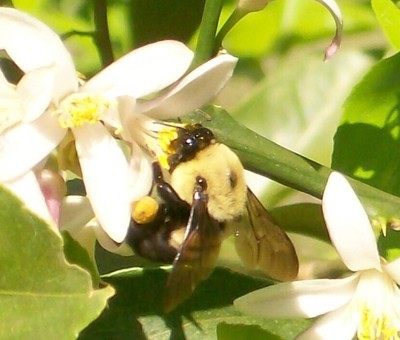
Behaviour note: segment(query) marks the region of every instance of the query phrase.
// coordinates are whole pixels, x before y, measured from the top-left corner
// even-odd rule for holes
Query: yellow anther
[[[394,340],[399,340],[399,316],[396,303],[393,299],[396,295],[397,287],[395,282],[386,273],[371,269],[363,272],[360,277],[355,296],[352,303],[352,307],[348,312],[358,314],[358,321],[357,338],[363,340],[371,339]]]
[[[174,151],[171,146],[171,142],[176,139],[177,139],[178,136],[177,129],[168,127],[158,133],[158,142],[162,150],[167,153],[170,154],[174,153],[175,149]]]
[[[59,115],[60,125],[65,128],[74,128],[79,127],[87,123],[92,124],[96,123],[100,121],[104,112],[111,107],[111,103],[102,97],[90,95],[83,93],[77,93],[67,97],[62,102],[59,109],[54,113]]]

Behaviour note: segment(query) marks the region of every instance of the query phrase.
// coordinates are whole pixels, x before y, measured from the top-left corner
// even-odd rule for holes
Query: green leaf
[[[107,275],[102,277],[116,288],[117,294],[110,302],[109,307],[95,322],[82,333],[80,339],[107,338],[130,339],[166,339],[170,338],[175,339],[193,339],[206,338],[215,339],[217,327],[225,327],[220,325],[222,320],[229,320],[229,323],[234,323],[260,325],[264,329],[281,337],[288,339],[293,338],[289,334],[296,334],[303,330],[310,322],[302,320],[292,321],[279,321],[250,317],[242,314],[233,308],[232,301],[236,298],[249,292],[266,286],[271,282],[260,279],[256,279],[221,268],[217,268],[209,278],[199,285],[191,297],[171,313],[166,315],[161,312],[161,303],[168,272],[161,269],[136,269],[132,268]]]
[[[399,116],[400,94],[400,79],[398,75],[400,68],[400,54],[397,54],[376,64],[356,87],[346,101],[342,122],[336,133],[332,163],[332,167],[366,183],[396,195],[400,195],[400,179],[398,175],[400,168]]]
[[[1,270],[0,283],[0,339],[30,339],[34,338],[59,339],[70,339],[76,337],[78,333],[100,314],[106,303],[108,298],[113,295],[113,289],[109,287],[97,290],[93,289],[90,275],[78,266],[69,264],[64,257],[62,239],[42,221],[27,211],[18,200],[4,190],[0,188],[0,202],[1,206],[0,215],[0,266]]]
[[[400,28],[400,10],[395,4],[392,0],[372,0],[371,3],[376,16],[387,38],[392,45],[398,50],[400,49],[400,38],[399,34]]]
[[[268,327],[257,325],[235,324],[223,322],[217,325],[217,340],[246,340],[250,339],[255,340],[273,340],[294,339],[305,327],[306,321],[302,320],[270,320]]]
[[[300,203],[291,205],[274,208],[270,212],[273,217],[275,222],[283,229],[287,231],[309,236],[328,242],[330,241],[329,236],[324,221],[321,208],[321,205],[309,203]]]
[[[81,246],[81,244],[71,237],[71,236],[67,231],[63,231],[62,235],[64,242],[64,250],[66,258],[69,263],[78,265],[79,267],[83,268],[89,272],[91,276],[93,283],[93,287],[98,287],[100,283],[100,278],[98,270],[96,264],[93,262],[85,248]]]
[[[326,63],[322,62],[320,52],[311,54],[307,51],[304,55],[297,49],[296,53],[280,57],[275,66],[268,71],[268,76],[247,92],[244,100],[232,111],[232,115],[247,127],[279,144],[297,152],[324,165],[329,165],[333,147],[333,137],[341,116],[341,107],[352,88],[371,64],[371,58],[362,53],[354,51],[343,51]],[[270,181],[263,187],[262,193],[266,203],[270,206],[282,205],[289,195],[294,193],[285,187]],[[301,63],[295,62],[298,58],[302,59]]]

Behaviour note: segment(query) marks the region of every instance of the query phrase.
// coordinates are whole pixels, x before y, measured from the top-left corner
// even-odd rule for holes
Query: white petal
[[[59,227],[61,231],[67,231],[73,239],[77,241],[83,248],[85,248],[92,260],[95,262],[95,254],[96,236],[93,224],[97,225],[94,221],[94,214],[92,210],[91,205],[87,197],[81,196],[66,196],[62,202],[60,222]]]
[[[110,252],[123,256],[129,256],[134,255],[133,251],[126,243],[118,244],[111,239],[104,231],[101,227],[92,224],[91,226],[93,229],[95,233],[97,239],[100,245],[105,249]]]
[[[270,318],[314,317],[328,312],[338,308],[348,302],[354,293],[359,276],[355,274],[345,279],[330,280],[326,279],[321,280],[299,281],[279,284],[255,291],[237,299],[234,302],[234,306],[243,312],[252,315]]]
[[[117,242],[122,242],[126,235],[130,220],[130,203],[128,195],[128,165],[125,157],[117,143],[111,136],[102,124],[96,123],[72,129],[76,142],[76,147],[82,171],[86,191],[96,217],[103,228],[112,239]]]
[[[72,195],[74,196],[67,196],[63,199],[61,208],[61,212],[59,225],[59,229],[68,231],[71,234],[77,233],[79,229],[83,228],[90,220],[94,218],[94,214],[90,203],[86,196],[78,196]]]
[[[316,320],[316,321],[312,326],[297,337],[295,338],[298,340],[338,340],[336,339],[345,340],[351,340],[353,339],[357,329],[357,323],[355,318],[349,317],[348,308],[347,304],[338,309],[331,312]]]
[[[201,107],[211,101],[224,86],[231,77],[238,58],[225,54],[221,54],[200,66],[186,76],[180,81],[170,90],[163,95],[154,100],[141,104],[137,105],[136,110],[140,112],[146,112],[148,115],[161,120],[171,118],[175,118]]]
[[[21,122],[26,114],[22,102],[22,98],[17,92],[15,86],[7,81],[0,69],[0,113],[1,111],[0,120],[0,134],[4,132],[4,131]]]
[[[38,183],[36,177],[32,171],[29,171],[21,176],[11,181],[6,182],[2,184],[20,199],[30,211],[34,213],[39,217],[43,219],[52,229],[58,233],[58,229],[56,228],[54,220],[52,219],[46,204],[45,200]]]
[[[132,153],[129,165],[129,173],[130,201],[133,202],[149,194],[153,181],[153,173],[152,169],[151,162],[145,155],[140,147],[136,143],[132,143]]]
[[[179,79],[187,70],[190,65],[193,58],[193,52],[183,44],[177,41],[160,41],[137,49],[129,53],[116,61],[91,79],[82,87],[81,91],[87,91],[107,94],[110,98],[124,95],[128,95],[138,98],[157,92]]]
[[[329,177],[323,196],[322,203],[322,207],[325,221],[332,241],[343,261],[350,270],[355,271],[374,268],[381,271],[380,260],[375,237],[367,215],[359,200],[345,177],[337,172],[333,172]]]
[[[0,168],[0,181],[5,181],[17,177],[31,169],[43,159],[48,156],[59,143],[65,135],[67,130],[60,127],[57,119],[52,116],[50,112],[46,112],[33,122],[25,124],[21,124],[9,130],[4,133],[0,134],[0,164],[3,164]]]
[[[12,96],[15,92],[15,86],[9,83],[4,74],[0,69],[0,95],[1,97],[6,96]]]
[[[5,49],[13,61],[26,73],[38,68],[47,67],[53,65],[57,68],[57,77],[56,75],[57,86],[54,90],[54,97],[56,101],[66,94],[77,89],[77,85],[74,65],[70,55],[60,39],[50,28],[38,20],[22,12],[15,9],[2,7],[0,10],[0,49]]]
[[[333,17],[335,21],[336,27],[336,32],[334,37],[331,43],[328,47],[325,52],[325,57],[324,59],[326,60],[332,57],[336,52],[339,48],[341,41],[342,32],[343,28],[343,20],[341,11],[335,0],[316,0],[319,2],[323,5],[329,10]]]
[[[400,284],[400,258],[397,258],[397,259],[389,263],[383,265],[384,270],[399,286]]]
[[[17,91],[22,101],[25,111],[24,122],[26,123],[34,120],[44,113],[51,101],[52,100],[53,90],[55,86],[55,67],[46,67],[34,70],[26,74],[20,81],[17,86]]]

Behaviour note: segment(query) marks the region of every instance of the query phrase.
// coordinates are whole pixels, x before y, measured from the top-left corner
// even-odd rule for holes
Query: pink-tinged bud
[[[66,184],[64,180],[61,175],[55,172],[48,169],[44,169],[36,172],[36,176],[41,190],[45,199],[46,204],[50,213],[57,225],[59,221],[60,215],[60,211],[61,203],[63,198],[66,194],[67,190]]]

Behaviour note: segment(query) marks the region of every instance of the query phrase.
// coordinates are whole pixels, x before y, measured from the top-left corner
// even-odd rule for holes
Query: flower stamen
[[[92,124],[99,122],[104,114],[104,112],[111,108],[111,102],[103,97],[84,93],[76,93],[69,96],[61,102],[59,109],[55,111],[55,115],[57,115],[61,126],[65,128],[74,128],[79,127],[87,123]]]
[[[350,310],[359,315],[357,334],[358,339],[362,340],[373,339],[396,340],[400,339],[399,334],[400,328],[400,316],[397,312],[397,307],[393,305],[392,299],[396,292],[397,287],[393,281],[386,273],[373,269],[363,272],[360,276],[360,280]]]

